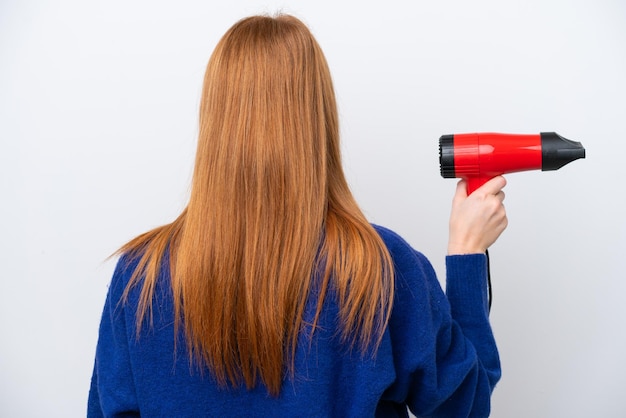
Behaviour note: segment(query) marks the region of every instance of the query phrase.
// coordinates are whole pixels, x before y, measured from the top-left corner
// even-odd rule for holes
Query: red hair
[[[119,250],[141,259],[125,292],[137,285],[142,285],[137,315],[137,330],[151,312],[154,289],[165,251],[170,251],[171,284],[174,298],[175,328],[184,331],[191,359],[207,366],[219,382],[254,387],[260,378],[272,395],[278,395],[285,372],[292,371],[298,335],[303,329],[303,311],[317,270],[321,272],[321,292],[317,307],[316,322],[329,287],[335,288],[345,344],[356,345],[363,351],[379,343],[387,323],[393,299],[393,270],[391,258],[381,238],[366,220],[350,191],[341,166],[337,109],[330,72],[321,49],[306,26],[293,16],[281,15],[276,17],[256,16],[240,20],[222,37],[209,61],[205,75],[200,114],[200,129],[190,201],[176,221],[136,237]]]

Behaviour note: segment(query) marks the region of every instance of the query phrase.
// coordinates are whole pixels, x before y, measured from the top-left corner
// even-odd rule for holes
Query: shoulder
[[[428,259],[420,252],[414,249],[407,241],[394,231],[384,227],[373,225],[383,240],[392,258],[394,270],[394,298],[392,311],[388,326],[388,333],[394,357],[393,362],[399,366],[401,371],[415,366],[414,362],[419,362],[434,349],[434,335],[442,325],[449,322],[449,306],[434,269]],[[409,367],[408,363],[414,364]]]
[[[395,296],[394,297],[394,316],[405,316],[400,312],[407,310],[415,314],[424,310],[430,310],[429,306],[434,300],[438,306],[443,296],[442,288],[432,265],[425,255],[413,248],[407,241],[394,231],[378,225],[373,225],[383,240],[390,254],[393,263]]]
[[[111,302],[117,304],[123,299],[125,299],[124,295],[129,284],[133,278],[135,272],[139,267],[142,257],[134,256],[128,253],[121,253],[117,259],[113,274],[109,285],[108,296]],[[130,293],[126,296],[132,296]],[[134,286],[135,289],[138,286]]]
[[[111,286],[118,285],[123,285],[127,284],[130,279],[135,271],[138,267],[141,257],[139,256],[134,256],[128,253],[121,253],[117,259],[111,283]]]
[[[420,270],[425,269],[430,273],[432,269],[430,262],[422,253],[416,250],[400,235],[392,230],[379,225],[372,224],[372,225],[385,244],[394,262],[396,270],[402,270],[406,268],[413,269],[419,266]]]

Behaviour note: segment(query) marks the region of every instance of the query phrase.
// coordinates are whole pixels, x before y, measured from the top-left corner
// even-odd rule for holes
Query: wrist
[[[447,255],[457,255],[478,254],[485,253],[486,249],[478,245],[473,245],[466,242],[461,243],[449,242],[447,251]]]

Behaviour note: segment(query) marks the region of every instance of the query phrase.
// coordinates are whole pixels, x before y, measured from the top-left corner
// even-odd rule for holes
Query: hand
[[[497,239],[507,226],[508,222],[503,202],[505,196],[502,188],[507,184],[503,176],[497,176],[487,182],[468,196],[466,190],[466,180],[459,181],[452,203],[449,228],[448,255],[484,253]]]

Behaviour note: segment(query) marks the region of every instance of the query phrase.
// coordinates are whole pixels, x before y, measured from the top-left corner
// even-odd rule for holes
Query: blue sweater
[[[392,231],[376,226],[391,254],[396,270],[395,300],[389,323],[375,357],[362,356],[357,349],[352,352],[342,345],[336,329],[337,307],[332,297],[327,297],[313,341],[306,339],[297,347],[295,376],[284,380],[279,398],[271,397],[261,384],[251,391],[244,388],[219,389],[208,372],[191,371],[184,341],[178,340],[178,353],[174,354],[173,308],[167,267],[157,282],[154,305],[154,326],[143,329],[139,340],[135,336],[135,319],[139,287],[132,291],[127,304],[118,303],[134,267],[122,257],[118,263],[108,292],[101,323],[88,405],[88,417],[217,417],[407,417],[407,407],[419,417],[485,417],[489,415],[491,394],[501,372],[496,345],[488,319],[486,256],[480,254],[446,257],[446,295],[443,291],[428,260]],[[310,302],[304,316],[314,316],[316,303],[315,297]]]

